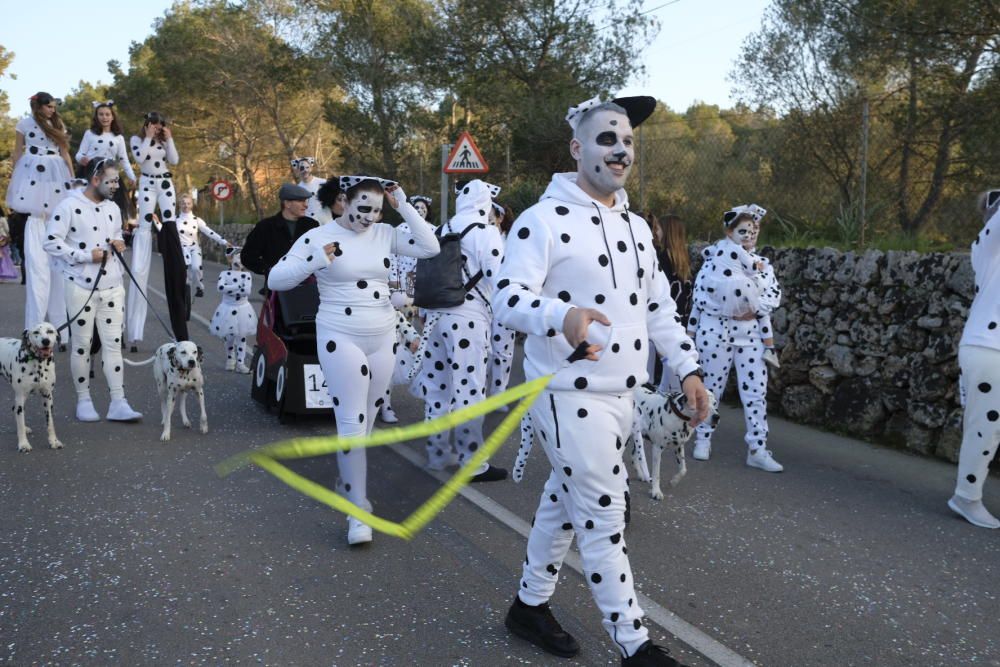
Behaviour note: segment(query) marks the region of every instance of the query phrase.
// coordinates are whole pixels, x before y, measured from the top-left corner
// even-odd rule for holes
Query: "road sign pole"
[[[449,182],[449,175],[443,171],[448,163],[449,156],[452,146],[451,144],[442,144],[441,160],[442,162],[440,204],[440,225],[446,224],[448,220],[449,196],[448,188]]]
[[[219,224],[221,227],[224,223],[224,201],[219,200],[219,212],[220,216],[219,220]]]

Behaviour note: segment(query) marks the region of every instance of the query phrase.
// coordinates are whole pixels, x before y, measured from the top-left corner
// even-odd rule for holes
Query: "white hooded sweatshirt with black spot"
[[[100,289],[104,290],[122,285],[122,270],[117,257],[110,252],[112,240],[122,240],[122,228],[120,210],[115,202],[107,199],[97,203],[86,197],[83,190],[73,190],[57,205],[46,225],[46,239],[43,245],[45,251],[55,259],[55,267],[68,280],[83,289],[91,289],[101,269],[100,263],[93,260],[92,250],[101,249],[109,253],[99,284]]]
[[[1000,207],[997,208],[971,246],[971,259],[975,277],[975,295],[960,342],[960,346],[971,345],[979,346],[1000,350]]]
[[[698,355],[680,323],[665,274],[659,269],[650,229],[642,218],[628,211],[628,199],[624,190],[617,192],[611,208],[593,200],[576,185],[576,173],[555,174],[541,200],[518,217],[509,235],[494,304],[495,317],[505,326],[529,334],[525,346],[525,375],[529,379],[556,372],[549,389],[621,393],[647,382],[648,341],[652,340],[660,357],[665,357],[675,373],[681,378],[698,369]],[[565,315],[573,307],[588,307],[602,311],[612,323],[610,328],[596,323],[591,325],[587,341],[604,347],[597,361],[581,360],[565,368],[563,362],[574,351],[561,332]]]

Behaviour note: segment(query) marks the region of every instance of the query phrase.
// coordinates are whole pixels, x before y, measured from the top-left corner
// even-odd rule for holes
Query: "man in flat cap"
[[[259,221],[247,237],[241,253],[241,261],[244,266],[255,273],[267,276],[273,266],[289,251],[296,240],[308,231],[320,225],[317,221],[307,216],[308,200],[313,196],[310,191],[298,185],[287,183],[281,186],[279,193],[281,208],[279,212],[272,216]]]

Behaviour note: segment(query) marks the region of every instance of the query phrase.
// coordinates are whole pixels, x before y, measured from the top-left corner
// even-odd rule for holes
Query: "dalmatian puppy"
[[[204,397],[204,378],[201,366],[203,352],[201,347],[190,341],[162,344],[151,357],[141,362],[126,361],[127,365],[142,366],[153,363],[153,372],[160,398],[163,429],[160,437],[160,441],[169,441],[171,436],[171,423],[175,400],[179,397],[181,419],[184,426],[190,428],[191,424],[186,413],[186,395],[190,392],[196,394],[200,409],[200,433],[204,434],[208,432],[208,422]]]
[[[631,459],[639,481],[651,483],[650,496],[656,500],[662,500],[664,495],[660,487],[660,468],[662,453],[667,446],[672,446],[679,470],[668,483],[672,488],[687,474],[684,447],[694,430],[689,424],[693,410],[688,407],[686,398],[683,393],[661,393],[650,385],[646,385],[634,392],[635,403],[631,441],[632,445]],[[520,427],[521,440],[512,475],[515,482],[521,482],[528,455],[533,445],[534,431],[529,413],[522,419]],[[709,395],[710,407],[708,420],[714,427],[719,422],[719,415],[714,396]],[[644,441],[649,441],[651,445],[651,466],[646,465]]]
[[[56,378],[54,361],[52,355],[54,346],[59,342],[59,335],[55,326],[48,322],[43,322],[30,329],[25,330],[20,338],[0,338],[0,375],[10,382],[14,393],[14,408],[19,452],[29,452],[32,448],[27,438],[31,430],[25,423],[24,408],[27,397],[36,391],[41,395],[46,416],[49,446],[53,449],[61,449],[63,445],[56,436],[52,411],[52,394]]]
[[[673,449],[678,470],[669,482],[670,487],[676,486],[686,474],[686,464],[684,446],[695,430],[689,424],[693,410],[687,406],[687,397],[682,393],[662,393],[647,384],[635,392],[635,402],[632,439],[632,462],[640,481],[650,482],[650,497],[656,500],[662,500],[664,495],[660,487],[660,468],[663,451],[670,445]],[[709,392],[709,414],[707,420],[715,427],[720,419],[714,396]],[[645,462],[644,445],[645,440],[651,443],[651,460],[648,469]]]

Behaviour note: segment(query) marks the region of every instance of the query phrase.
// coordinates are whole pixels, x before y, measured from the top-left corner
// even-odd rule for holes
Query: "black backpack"
[[[482,269],[473,276],[469,276],[464,261],[461,248],[461,239],[475,228],[486,229],[485,224],[477,223],[468,226],[460,233],[443,233],[443,227],[435,230],[440,246],[440,253],[430,258],[418,259],[416,266],[416,275],[413,302],[415,306],[428,309],[443,309],[456,307],[464,303],[467,295],[483,277]]]

